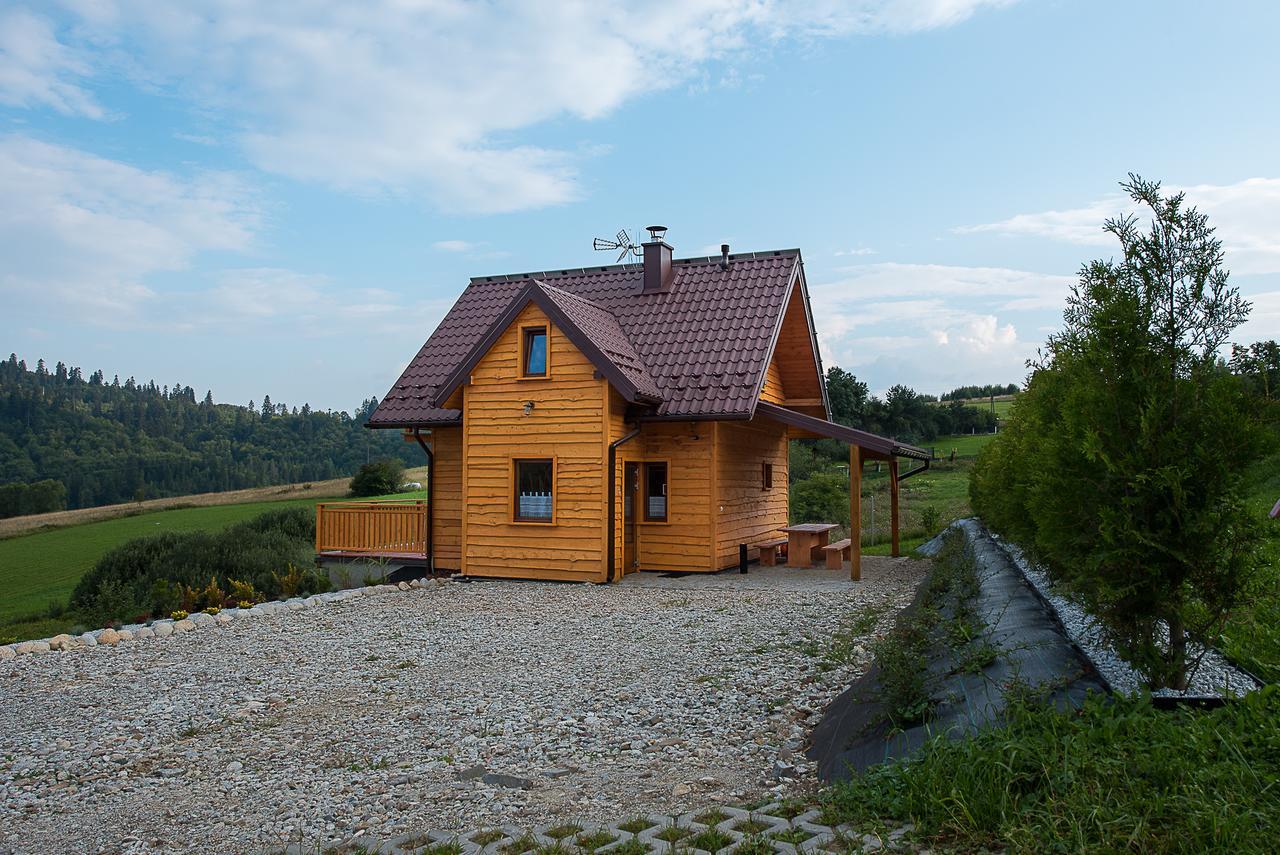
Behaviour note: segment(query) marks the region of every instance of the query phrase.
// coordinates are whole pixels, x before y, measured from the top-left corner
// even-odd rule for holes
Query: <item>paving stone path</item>
[[[476,834],[498,827],[517,830],[620,821],[807,794],[817,785],[801,751],[825,704],[871,661],[862,638],[846,639],[837,658],[830,655],[830,639],[856,615],[873,609],[881,632],[911,596],[927,565],[913,560],[866,559],[861,584],[824,570],[771,570],[676,578],[641,573],[613,586],[502,582],[446,582],[208,623],[190,631],[57,652],[33,652],[0,662],[0,853],[279,852],[292,843],[315,853],[349,840],[389,842],[430,829],[473,845]]]

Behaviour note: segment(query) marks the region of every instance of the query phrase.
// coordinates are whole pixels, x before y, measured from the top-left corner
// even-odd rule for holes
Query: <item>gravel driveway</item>
[[[388,593],[116,647],[23,656],[0,664],[0,852],[258,852],[298,840],[319,844],[365,831],[381,837],[431,828],[460,831],[501,822],[528,826],[558,820],[599,821],[807,791],[815,782],[798,752],[825,704],[868,664],[870,656],[855,642],[840,662],[823,655],[833,634],[867,608],[878,610],[880,631],[910,597],[926,566],[919,561],[864,558],[864,582],[851,583],[823,570],[758,569],[747,575],[668,577],[641,573],[613,586],[518,582],[441,582],[403,593]]]

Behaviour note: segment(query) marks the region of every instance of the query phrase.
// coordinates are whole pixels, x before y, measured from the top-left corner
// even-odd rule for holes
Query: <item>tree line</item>
[[[410,464],[422,462],[394,431],[370,431],[362,426],[377,404],[377,398],[367,398],[353,414],[273,403],[268,396],[247,406],[214,402],[211,391],[199,400],[191,386],[179,383],[168,386],[106,377],[100,369],[85,377],[80,369],[59,362],[51,371],[41,359],[32,370],[14,353],[0,364],[0,516],[88,507],[152,498],[346,477],[368,460],[391,458]]]
[[[960,400],[969,400],[977,398],[987,398],[995,396],[1015,395],[1019,390],[1019,386],[1014,383],[1004,384],[970,385],[962,386],[941,395],[941,401]]]

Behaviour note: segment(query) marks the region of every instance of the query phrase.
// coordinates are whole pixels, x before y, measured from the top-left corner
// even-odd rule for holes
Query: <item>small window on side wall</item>
[[[666,462],[651,462],[645,464],[645,496],[644,519],[650,522],[665,522],[668,518],[667,489],[668,483],[668,468]]]
[[[773,464],[768,462],[762,462],[762,490],[769,490],[773,488]]]
[[[552,460],[548,459],[515,460],[514,471],[515,489],[514,520],[528,522],[549,522],[553,521],[554,481]]]
[[[547,373],[547,327],[530,327],[523,330],[522,356],[522,374],[527,377],[545,377]]]

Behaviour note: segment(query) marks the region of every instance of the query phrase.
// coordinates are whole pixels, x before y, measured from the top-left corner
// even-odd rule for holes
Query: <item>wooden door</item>
[[[624,542],[623,567],[623,575],[633,572],[638,569],[637,537],[637,511],[639,499],[639,463],[624,463],[624,505],[623,538]]]

